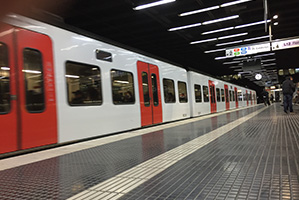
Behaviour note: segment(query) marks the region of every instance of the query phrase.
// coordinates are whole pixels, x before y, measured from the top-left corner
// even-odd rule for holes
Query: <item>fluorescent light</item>
[[[276,61],[276,59],[269,59],[265,60],[261,60],[261,62],[265,62]]]
[[[115,80],[114,82],[126,84],[129,84],[129,82],[127,81]]]
[[[263,24],[266,22],[264,21],[258,21],[260,22],[256,22],[243,25],[236,26],[235,29],[247,27],[256,25]],[[271,20],[267,20],[268,23],[272,21]]]
[[[185,29],[190,28],[196,27],[202,25],[201,23],[198,23],[194,24],[183,26],[172,28],[167,30],[169,31],[173,31]]]
[[[266,56],[271,56],[276,54],[274,53],[268,53],[270,54],[265,54],[254,56],[256,58]]]
[[[160,1],[159,1],[151,3],[138,6],[132,9],[136,10],[139,10],[148,8],[164,4],[169,3],[176,1],[177,0],[162,0]]]
[[[278,19],[278,15],[274,15],[273,18],[274,19]]]
[[[215,45],[217,46],[221,46],[233,44],[239,43],[243,42],[243,40],[239,40],[237,41],[229,42],[225,43],[221,43]]]
[[[225,7],[238,4],[243,3],[250,1],[252,0],[237,0],[239,1],[235,1],[227,3],[221,4],[220,7]]]
[[[37,74],[41,74],[41,71],[31,70],[22,70],[23,72]]]
[[[244,42],[255,40],[267,38],[269,38],[269,35],[265,36],[257,37],[255,38],[245,39]]]
[[[65,75],[65,77],[70,78],[80,78],[80,76],[74,75]]]
[[[225,28],[212,31],[204,32],[201,34],[203,35],[215,33],[225,31],[234,29],[234,27],[227,27],[229,28]]]
[[[239,18],[239,15],[233,15],[235,16],[231,16],[218,19],[214,20],[207,21],[202,23],[204,25],[206,25],[219,22],[224,21],[230,20],[233,19]]]
[[[188,12],[186,12],[178,15],[181,16],[186,16],[199,13],[208,11],[213,10],[220,8],[220,6],[212,6],[212,7],[201,9]]]
[[[204,53],[213,53],[214,52],[225,51],[227,49],[215,49],[217,50],[212,50],[204,51]]]
[[[275,26],[279,24],[280,23],[276,22],[274,24]]]
[[[11,69],[8,67],[1,67],[2,70],[7,70],[7,71]]]
[[[239,61],[233,61],[229,62],[226,62],[222,63],[225,65],[230,64],[236,64],[241,62]]]
[[[269,63],[271,64],[266,64],[262,65],[263,67],[276,65],[276,63]]]
[[[230,35],[226,36],[218,37],[218,40],[231,38],[236,37],[247,35],[249,34],[247,33],[242,33],[238,34]]]
[[[211,39],[202,40],[198,41],[190,42],[190,44],[195,44],[207,42],[214,41],[218,40],[216,39],[218,38],[213,38]]]
[[[216,57],[215,60],[219,60],[228,58],[230,58],[225,56],[223,57]]]

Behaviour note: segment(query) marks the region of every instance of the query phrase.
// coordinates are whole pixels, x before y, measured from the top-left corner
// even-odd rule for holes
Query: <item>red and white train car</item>
[[[144,126],[177,120],[256,104],[254,91],[193,72],[184,69],[165,62],[88,37],[41,22],[21,16],[12,14],[8,16],[0,27],[0,124],[1,128],[0,141],[0,154],[52,144],[58,144],[95,137],[137,128]]]

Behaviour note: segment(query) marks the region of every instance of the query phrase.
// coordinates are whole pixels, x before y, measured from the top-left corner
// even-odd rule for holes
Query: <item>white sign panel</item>
[[[287,40],[275,42],[272,42],[272,50],[277,50],[291,48],[299,47],[299,38],[297,39]]]
[[[254,54],[258,53],[271,51],[270,44],[271,43],[264,43],[262,44],[250,45],[237,48],[231,49],[227,49],[226,52],[226,57],[230,57],[241,56]]]

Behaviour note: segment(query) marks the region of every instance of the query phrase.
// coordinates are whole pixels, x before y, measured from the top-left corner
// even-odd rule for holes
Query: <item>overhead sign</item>
[[[226,57],[230,57],[241,56],[254,54],[258,53],[271,51],[270,43],[265,43],[261,44],[257,44],[255,45],[245,46],[241,47],[232,49],[226,49]]]
[[[299,47],[299,38],[295,39],[287,40],[284,40],[276,42],[272,42],[272,50],[277,50],[291,48]]]

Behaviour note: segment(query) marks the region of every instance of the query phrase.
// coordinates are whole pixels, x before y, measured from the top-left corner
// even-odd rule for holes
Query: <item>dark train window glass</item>
[[[174,81],[170,79],[163,79],[163,83],[164,95],[165,103],[175,103],[176,101],[175,94]]]
[[[216,88],[216,92],[217,102],[220,102],[221,101],[220,90],[219,88]]]
[[[209,90],[207,86],[203,86],[203,92],[204,102],[209,102]]]
[[[243,101],[247,101],[247,94],[245,92],[243,95]]]
[[[101,77],[101,73],[99,67],[92,65],[74,62],[68,61],[66,64],[66,75],[65,75],[67,86],[68,101],[69,105],[74,106],[85,106],[102,105],[102,98]]]
[[[228,89],[225,89],[225,100],[227,104],[229,101],[229,94]]]
[[[187,91],[187,87],[185,82],[180,82],[179,80],[178,84],[179,98],[179,102],[182,103],[186,103],[188,102]]]
[[[225,96],[224,89],[221,89],[221,99],[223,103],[225,100]]]
[[[232,96],[234,102],[235,100],[235,93],[236,92],[232,91]]]
[[[25,48],[23,51],[23,57],[24,61],[23,70],[22,70],[24,78],[25,84],[26,104],[26,108],[28,112],[43,112],[45,108],[44,82],[43,71],[43,67],[42,56],[41,52],[35,49]]]
[[[5,114],[9,113],[11,108],[10,95],[10,69],[8,61],[8,48],[6,44],[2,43],[0,43],[0,114]]]
[[[143,91],[144,101],[144,105],[148,107],[149,106],[150,106],[149,88],[148,83],[148,74],[146,72],[142,72],[142,81]]]
[[[238,92],[238,101],[242,101],[242,92]]]
[[[212,85],[210,85],[210,90],[211,102],[214,103],[216,102],[216,100],[215,97],[216,99],[215,94],[215,87]]]
[[[159,105],[158,92],[157,83],[157,79],[155,74],[152,74],[151,76],[152,84],[153,100],[154,106],[158,106]]]
[[[133,78],[133,74],[130,72],[123,71],[117,70],[111,70],[112,93],[113,95],[113,103],[117,105],[122,104],[134,104],[135,102],[134,82]]]
[[[229,92],[229,97],[230,101],[233,101],[233,95],[231,89]]]
[[[112,62],[112,55],[111,53],[99,50],[96,50],[96,57],[97,59],[109,62]]]
[[[195,102],[202,102],[202,98],[201,87],[200,85],[194,85],[195,95]]]

